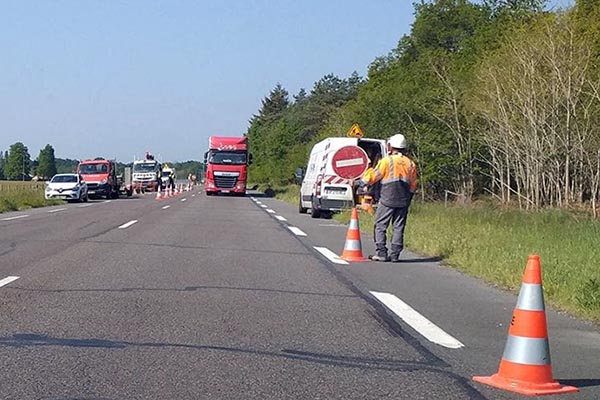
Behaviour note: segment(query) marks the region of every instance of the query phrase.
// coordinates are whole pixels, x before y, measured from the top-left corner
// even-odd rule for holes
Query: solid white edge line
[[[275,213],[275,211],[271,209],[266,209],[267,212],[273,214]]]
[[[280,221],[285,222],[287,222],[287,219],[282,216],[276,215],[275,218]]]
[[[106,200],[101,203],[109,203],[113,201],[111,200]]]
[[[171,207],[170,205],[167,205],[162,207],[163,210],[167,209]]]
[[[314,249],[318,251],[320,253],[330,261],[336,264],[346,265],[350,264],[349,263],[342,259],[337,255],[327,248],[326,247],[322,247],[314,246]]]
[[[138,222],[138,220],[132,220],[118,227],[118,229],[124,229],[129,227]]]
[[[428,340],[432,342],[447,348],[456,349],[464,347],[465,345],[447,333],[410,306],[394,295],[389,293],[384,293],[371,291],[370,293],[390,310]]]
[[[307,236],[307,234],[298,228],[293,226],[288,226],[288,229],[293,233],[298,236]]]
[[[1,280],[0,281],[0,287],[4,286],[20,278],[17,276],[9,276]]]
[[[29,217],[29,215],[21,215],[17,216],[4,218],[0,221],[9,221],[24,218]]]
[[[66,208],[59,208],[61,209],[57,209],[48,211],[48,213],[53,213],[63,211],[68,209]]]

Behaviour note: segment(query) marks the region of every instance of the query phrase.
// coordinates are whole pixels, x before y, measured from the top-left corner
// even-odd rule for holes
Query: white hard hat
[[[407,142],[405,137],[401,134],[396,134],[389,138],[388,142],[390,146],[391,147],[397,149],[406,149],[407,145]]]

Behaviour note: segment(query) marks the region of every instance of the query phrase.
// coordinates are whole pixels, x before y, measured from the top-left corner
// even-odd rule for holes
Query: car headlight
[[[80,187],[81,186],[77,185],[73,187],[72,190],[73,191],[79,191]]]
[[[103,185],[107,183],[108,183],[108,179],[106,178],[105,178],[99,183]]]
[[[47,192],[53,191],[52,190],[48,185],[45,189],[46,193]]]

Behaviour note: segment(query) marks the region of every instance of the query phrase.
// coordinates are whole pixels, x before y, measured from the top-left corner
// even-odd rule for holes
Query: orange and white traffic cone
[[[161,192],[159,188],[156,193],[155,201],[156,200],[162,200]]]
[[[571,393],[580,391],[575,387],[562,385],[553,379],[552,373],[542,282],[540,260],[538,255],[530,255],[525,270],[521,288],[508,333],[508,337],[500,364],[498,372],[491,376],[475,376],[472,380],[501,389],[531,396]]]
[[[358,213],[356,207],[352,208],[352,213],[349,227],[347,234],[343,252],[340,258],[347,261],[358,262],[368,261],[368,259],[363,256],[361,240],[359,226]]]

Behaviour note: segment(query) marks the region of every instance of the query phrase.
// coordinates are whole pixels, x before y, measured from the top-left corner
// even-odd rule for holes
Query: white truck
[[[324,214],[328,214],[354,206],[354,195],[351,180],[358,178],[365,172],[368,167],[374,167],[380,159],[387,154],[385,140],[345,137],[330,137],[315,144],[311,151],[306,170],[298,169],[296,176],[302,180],[299,202],[299,213],[305,213],[309,210],[312,217],[317,218]]]
[[[132,180],[133,188],[136,193],[159,190],[161,174],[161,164],[150,153],[146,153],[145,158],[133,161]]]

